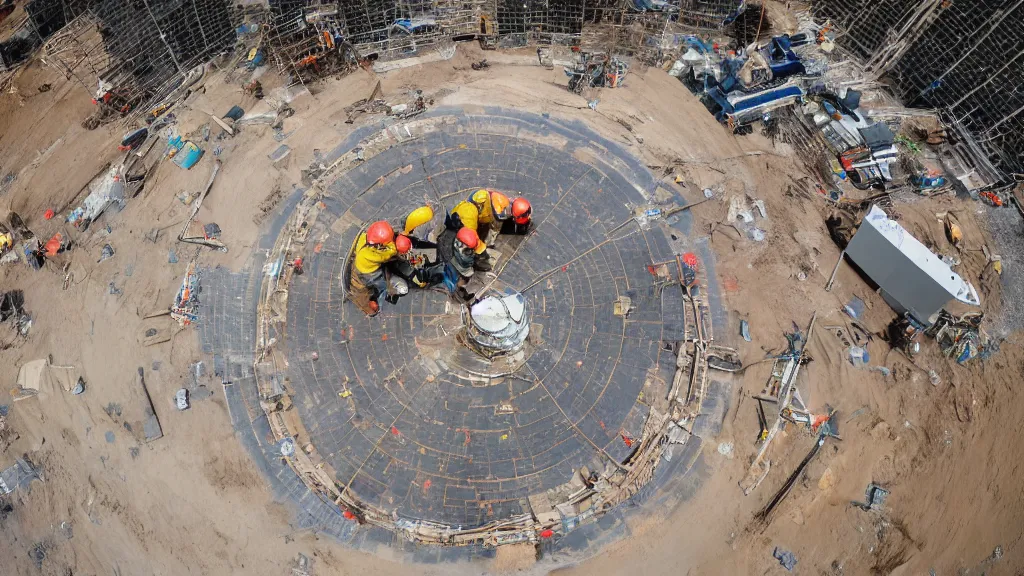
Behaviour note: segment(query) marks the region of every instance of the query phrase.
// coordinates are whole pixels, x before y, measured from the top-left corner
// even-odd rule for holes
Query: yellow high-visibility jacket
[[[452,209],[451,214],[459,216],[463,226],[478,232],[480,220],[480,213],[476,205],[467,201],[462,201]]]
[[[451,213],[459,215],[463,226],[478,232],[480,214],[478,209],[473,203],[466,201],[462,201],[454,207]],[[482,239],[475,250],[475,253],[480,254],[486,250],[485,244]]]
[[[373,274],[379,271],[381,266],[396,257],[398,253],[397,249],[393,241],[382,247],[375,246],[367,244],[366,234],[364,233],[359,236],[356,244],[355,253],[355,269],[362,274]]]

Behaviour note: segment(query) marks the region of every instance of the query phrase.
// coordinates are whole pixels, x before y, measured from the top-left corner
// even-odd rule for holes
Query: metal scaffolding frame
[[[721,29],[744,5],[743,0],[96,0],[31,0],[26,6],[32,43],[43,46],[43,58],[69,78],[74,78],[93,93],[98,105],[110,107],[106,116],[127,115],[133,120],[157,107],[189,77],[191,69],[232,48],[257,49],[296,83],[347,72],[366,60],[388,60],[410,56],[460,40],[479,40],[486,48],[519,47],[531,44],[581,46],[648,64],[661,61],[666,52],[678,47],[678,38],[697,27]]]
[[[887,77],[896,94],[909,106],[939,109],[950,124],[971,141],[966,146],[978,168],[998,178],[1001,174],[1024,173],[1024,69],[1024,0],[979,0],[968,3],[946,2],[942,0],[881,0],[877,1],[817,0],[813,5],[818,16],[831,19],[841,30],[839,44],[867,63],[867,70],[877,77]]]

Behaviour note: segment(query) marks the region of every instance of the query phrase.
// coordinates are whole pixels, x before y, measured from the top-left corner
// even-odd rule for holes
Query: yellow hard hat
[[[13,245],[12,235],[5,233],[0,233],[0,250],[4,250],[8,248]]]
[[[478,206],[478,208],[482,208],[488,202],[490,193],[485,189],[479,189],[470,196],[470,201]]]
[[[410,234],[418,227],[431,221],[434,216],[434,212],[430,206],[422,206],[412,211],[406,218],[404,226],[404,234]]]

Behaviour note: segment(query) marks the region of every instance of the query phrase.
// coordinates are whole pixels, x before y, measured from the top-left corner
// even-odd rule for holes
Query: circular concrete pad
[[[420,121],[432,125],[410,133],[395,125],[384,132],[394,146],[352,167],[330,185],[309,241],[318,247],[307,260],[306,274],[293,278],[288,297],[287,342],[292,394],[311,442],[333,471],[336,483],[355,492],[361,500],[401,517],[468,528],[528,512],[527,497],[567,483],[582,466],[604,471],[609,458],[621,462],[629,456],[649,414],[651,382],[671,382],[676,360],[671,344],[684,338],[683,302],[678,284],[657,287],[649,265],[674,260],[673,229],[661,224],[642,231],[635,222],[612,231],[632,216],[632,207],[652,202],[656,186],[649,174],[632,172],[609,152],[572,129],[537,116],[493,111],[477,115],[454,114]],[[394,306],[382,302],[382,313],[368,320],[345,296],[341,280],[354,237],[368,221],[400,217],[420,204],[442,202],[448,209],[481,186],[528,197],[534,207],[535,232],[527,238],[504,239],[495,246],[500,283],[524,292],[533,307],[532,353],[513,375],[482,379],[448,363],[445,352],[430,344],[459,307],[442,292],[414,290]],[[629,319],[613,314],[613,305],[620,296],[630,297]]]

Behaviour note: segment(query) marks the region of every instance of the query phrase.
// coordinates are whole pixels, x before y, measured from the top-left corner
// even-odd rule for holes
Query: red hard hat
[[[394,232],[390,224],[385,221],[377,221],[370,225],[366,234],[368,244],[388,244],[394,240]]]
[[[399,254],[405,254],[409,252],[412,248],[412,244],[410,238],[404,235],[398,235],[395,239],[395,243],[397,250]]]
[[[525,198],[519,197],[514,200],[512,204],[512,216],[517,224],[524,224],[528,223],[532,212],[531,204]]]
[[[470,249],[476,249],[479,243],[479,237],[476,231],[467,227],[462,227],[457,234],[457,239]]]

